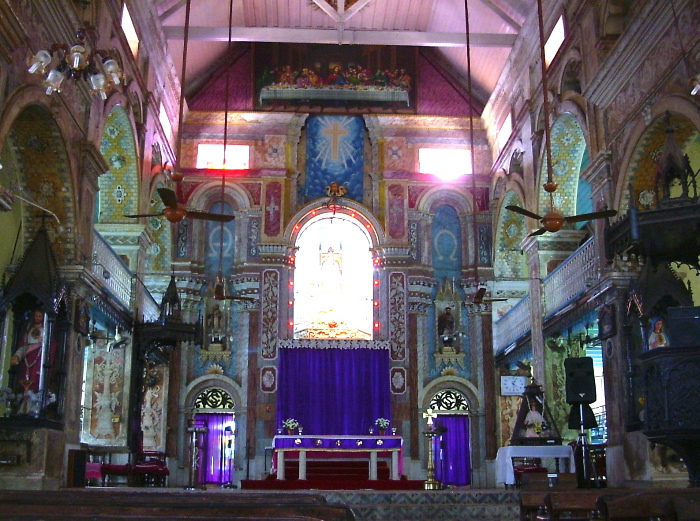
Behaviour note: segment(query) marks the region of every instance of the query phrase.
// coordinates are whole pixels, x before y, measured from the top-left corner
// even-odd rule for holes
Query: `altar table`
[[[308,453],[326,454],[330,455],[342,453],[349,453],[359,456],[369,453],[369,480],[377,480],[377,462],[379,453],[389,452],[391,456],[391,480],[400,480],[400,459],[404,442],[401,436],[326,435],[278,435],[273,438],[273,447],[276,463],[277,479],[285,480],[285,461],[286,453],[293,452],[299,452],[299,479],[306,479],[306,465]]]
[[[559,460],[563,458],[565,465],[565,471],[575,472],[575,464],[573,450],[569,445],[558,445],[524,446],[509,446],[500,448],[497,453],[495,470],[497,483],[503,483],[506,485],[515,485],[515,479],[512,458],[537,458],[555,460],[556,472],[559,472]]]

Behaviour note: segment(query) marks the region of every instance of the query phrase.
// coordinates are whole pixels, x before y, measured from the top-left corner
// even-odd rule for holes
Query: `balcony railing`
[[[530,295],[528,294],[522,299],[502,317],[494,323],[494,335],[493,339],[496,352],[510,345],[529,332],[531,328],[530,305]]]
[[[103,284],[118,301],[122,304],[125,309],[129,309],[131,304],[132,284],[132,273],[126,265],[100,234],[96,230],[93,233],[93,251],[91,271],[98,277],[104,281]]]
[[[596,255],[594,238],[590,238],[569,257],[542,281],[542,291],[544,303],[544,319],[548,318],[553,314],[563,309],[568,305],[574,303],[577,297],[585,293],[591,282],[596,280],[599,275],[599,261]],[[494,323],[493,340],[496,353],[509,346],[528,333],[531,329],[530,298],[529,293],[502,317]]]
[[[596,280],[599,274],[599,262],[595,249],[595,242],[592,236],[568,258],[548,275],[542,282],[542,289],[545,319],[562,309],[567,305],[573,303],[577,297],[583,294],[592,281]]]

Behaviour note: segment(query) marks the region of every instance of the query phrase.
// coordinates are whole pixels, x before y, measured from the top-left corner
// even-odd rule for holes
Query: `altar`
[[[392,480],[399,480],[402,466],[402,456],[403,440],[401,436],[390,435],[386,436],[378,435],[365,436],[361,435],[278,435],[273,438],[273,466],[276,470],[278,480],[285,480],[285,463],[287,458],[298,455],[299,465],[299,479],[306,479],[307,458],[319,457],[331,459],[335,456],[355,456],[359,458],[369,458],[369,480],[377,480],[377,467],[378,457],[390,456],[390,476]]]
[[[575,464],[573,450],[569,445],[544,445],[542,446],[508,446],[500,448],[497,453],[495,470],[497,483],[504,483],[506,486],[515,484],[515,478],[513,466],[513,458],[539,458],[544,460],[543,464],[547,464],[549,471],[560,473],[560,460],[564,460],[564,472],[575,472]]]

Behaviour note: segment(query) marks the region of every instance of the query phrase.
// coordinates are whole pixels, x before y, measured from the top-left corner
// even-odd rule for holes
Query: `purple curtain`
[[[441,435],[434,438],[434,457],[436,478],[444,484],[459,486],[469,485],[471,481],[469,419],[468,415],[439,415],[435,422],[436,428],[443,431]]]
[[[336,348],[326,349],[296,348],[279,350],[279,364],[277,422],[279,428],[286,418],[295,418],[302,425],[304,434],[367,434],[370,427],[376,429],[375,420],[380,417],[390,419],[389,351],[385,349],[344,349]]]
[[[225,484],[233,481],[233,455],[234,442],[233,433],[235,429],[234,420],[234,415],[230,413],[208,413],[195,415],[195,421],[208,429],[201,435],[200,444],[200,456],[198,476],[199,485],[208,484]]]

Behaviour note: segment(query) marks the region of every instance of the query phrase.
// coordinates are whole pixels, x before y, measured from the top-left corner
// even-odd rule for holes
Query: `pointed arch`
[[[509,205],[522,206],[522,198],[513,190],[508,190],[501,201],[497,218],[494,246],[494,250],[499,253],[494,260],[494,274],[496,278],[512,279],[527,278],[528,268],[526,258],[521,254],[520,243],[527,234],[527,229],[524,216],[508,210],[504,207]]]
[[[553,199],[555,207],[566,215],[574,215],[576,211],[576,205],[580,174],[584,165],[584,159],[587,155],[587,146],[583,129],[576,116],[571,112],[564,112],[555,119],[551,129],[552,178],[558,185]],[[550,209],[549,195],[541,189],[539,193],[538,214],[545,215]],[[547,158],[543,153],[540,170],[540,185],[544,184],[547,177]]]
[[[126,223],[131,222],[125,215],[138,213],[139,203],[139,163],[135,138],[131,120],[122,106],[116,104],[107,116],[101,138],[100,145],[100,151],[109,165],[109,171],[99,177],[98,212],[96,219],[98,223]]]
[[[13,203],[17,209],[0,219],[7,227],[8,236],[18,239],[17,250],[21,252],[42,224],[46,228],[58,258],[73,259],[77,253],[75,228],[75,189],[73,181],[73,172],[62,127],[52,111],[41,103],[29,103],[14,113],[14,118],[5,130],[6,139],[0,152],[7,163],[3,163],[4,186],[16,190],[26,198],[54,214],[55,218],[36,206],[18,200]],[[17,237],[20,225],[23,233]],[[63,237],[64,230],[72,232]]]
[[[692,167],[696,172],[700,166],[700,115],[685,98],[671,96],[661,100],[648,110],[651,120],[648,124],[640,117],[636,127],[632,132],[626,154],[622,160],[615,190],[615,207],[621,215],[629,208],[629,185],[637,195],[649,186],[653,187],[656,169],[654,156],[663,144],[665,129],[664,117],[667,111],[671,114],[671,122],[676,128],[675,136],[682,150],[689,155]]]

